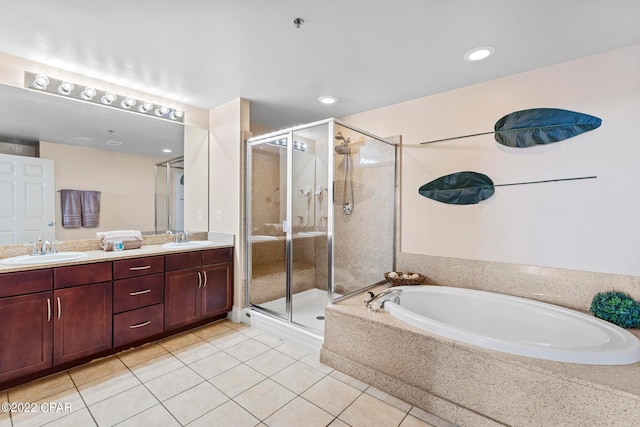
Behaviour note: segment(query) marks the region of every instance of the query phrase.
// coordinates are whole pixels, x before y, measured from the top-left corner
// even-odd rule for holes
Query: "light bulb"
[[[164,106],[158,106],[158,107],[155,111],[155,115],[160,117],[165,115],[169,113],[169,108]]]
[[[122,108],[129,109],[136,105],[136,100],[134,99],[135,98],[127,97],[120,104]]]
[[[85,87],[85,88],[81,93],[81,98],[86,100],[90,100],[94,98],[95,97],[97,93],[96,89],[95,89],[91,87]]]
[[[48,77],[45,75],[39,74],[35,76],[35,77],[32,84],[34,88],[42,90],[46,90],[50,82]]]
[[[101,97],[101,101],[103,104],[110,105],[117,99],[117,95],[111,92],[107,92]]]
[[[180,109],[173,109],[170,113],[169,118],[173,120],[182,119],[180,118],[184,117],[184,111]]]
[[[62,81],[58,87],[58,92],[63,95],[70,95],[74,88],[75,87],[73,83],[68,81]]]
[[[138,108],[138,111],[144,113],[146,113],[153,109],[154,105],[152,103],[145,101],[143,101]]]

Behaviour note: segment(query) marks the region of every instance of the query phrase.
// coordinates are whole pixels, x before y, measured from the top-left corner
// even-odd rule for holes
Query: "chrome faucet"
[[[391,300],[393,295],[393,301],[397,303],[399,302],[399,296],[402,292],[402,289],[393,288],[389,288],[376,295],[372,291],[367,292],[367,298],[363,301],[366,303],[366,307],[371,311],[378,312],[382,308],[384,308],[384,304],[386,301]]]
[[[189,242],[189,233],[185,231],[186,232],[181,233],[177,233],[175,239],[175,243],[188,242]]]
[[[56,253],[57,251],[54,243],[47,240],[43,242],[41,237],[39,237],[37,242],[33,243],[31,255],[33,256],[38,255],[43,255],[51,253]]]

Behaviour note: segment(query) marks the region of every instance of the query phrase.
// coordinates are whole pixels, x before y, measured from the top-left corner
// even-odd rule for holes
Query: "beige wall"
[[[234,307],[244,307],[244,233],[243,226],[244,212],[243,208],[244,180],[245,136],[249,131],[249,101],[239,98],[210,110],[209,189],[209,230],[213,232],[233,234],[236,242],[234,280]],[[239,321],[239,317],[233,320]]]
[[[402,135],[405,146],[402,151],[401,251],[410,253],[633,275],[640,275],[640,198],[634,196],[640,177],[637,161],[640,150],[636,127],[640,105],[640,44],[626,48],[346,117],[344,121],[379,135]],[[603,124],[599,129],[559,143],[523,149],[508,148],[497,144],[491,135],[416,147],[410,145],[429,140],[490,131],[499,118],[514,111],[539,107],[562,108],[601,117]],[[424,184],[445,174],[471,169],[489,175],[496,184],[595,175],[598,179],[581,181],[498,188],[492,198],[477,205],[463,206],[447,205],[419,196],[417,189]]]
[[[209,197],[209,167],[208,163],[209,155],[209,130],[191,127],[185,127],[184,158],[185,195],[184,198],[184,229],[189,232],[202,231],[209,231],[209,226],[208,221],[209,217],[208,213]]]
[[[101,210],[99,228],[64,229],[61,225],[60,215],[61,210],[59,193],[56,193],[56,237],[60,240],[87,239],[95,238],[95,232],[118,229],[134,229],[151,232],[154,228],[154,165],[165,159],[74,146],[41,142],[40,147],[41,157],[54,160],[55,168],[55,184],[57,189],[69,189],[101,191]]]

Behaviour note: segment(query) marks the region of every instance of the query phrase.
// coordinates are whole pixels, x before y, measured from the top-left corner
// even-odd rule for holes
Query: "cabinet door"
[[[35,294],[0,299],[0,360],[0,383],[34,372],[48,368],[52,366],[52,324],[50,319],[52,311],[52,292],[43,292]]]
[[[203,270],[202,303],[202,318],[207,318],[226,313],[231,310],[233,301],[233,284],[232,263],[225,263],[204,267]]]
[[[98,353],[112,347],[112,282],[104,282],[95,284],[73,287],[54,291],[54,364],[58,364]]]
[[[203,279],[200,269],[195,268],[193,269],[178,270],[165,273],[165,330],[173,329],[193,323],[200,319],[200,308],[202,279]]]

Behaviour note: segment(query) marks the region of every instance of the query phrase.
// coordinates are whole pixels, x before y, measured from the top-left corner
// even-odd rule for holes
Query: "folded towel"
[[[112,251],[114,247],[114,241],[122,241],[124,250],[141,248],[144,242],[136,240],[123,240],[117,239],[113,240],[109,239],[100,243],[101,248],[105,251]]]
[[[63,189],[61,192],[62,224],[63,228],[79,228],[82,224],[82,191]]]
[[[142,247],[143,243],[143,240],[141,232],[137,230],[112,230],[114,231],[101,232],[97,232],[96,235],[100,241],[100,245],[103,250],[108,251],[113,250],[113,243],[117,241],[123,241],[123,249],[134,249]]]
[[[81,191],[82,215],[82,227],[98,227],[99,223],[100,207],[100,202],[101,192],[97,191]]]
[[[107,238],[112,238],[131,239],[142,240],[142,235],[140,231],[134,230],[112,230],[114,231],[100,232],[96,232],[96,236],[100,239]]]

